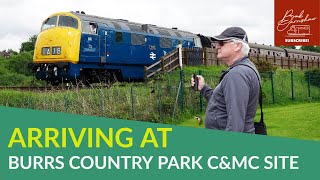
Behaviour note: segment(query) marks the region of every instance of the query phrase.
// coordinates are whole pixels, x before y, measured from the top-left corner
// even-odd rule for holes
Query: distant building
[[[6,58],[10,58],[11,54],[9,51],[4,50],[0,52],[0,55],[5,58],[8,59]]]

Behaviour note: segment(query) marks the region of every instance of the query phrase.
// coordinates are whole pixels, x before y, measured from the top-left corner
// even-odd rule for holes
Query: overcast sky
[[[218,35],[226,28],[232,26],[239,26],[246,30],[250,42],[256,42],[261,44],[274,45],[274,0],[261,0],[257,1],[247,0],[0,0],[0,21],[1,25],[0,32],[0,50],[11,48],[18,51],[22,42],[27,41],[29,37],[39,33],[42,21],[55,12],[83,11],[88,14],[118,19],[126,19],[133,22],[158,25],[157,26],[170,28],[175,26],[179,29],[210,36]]]

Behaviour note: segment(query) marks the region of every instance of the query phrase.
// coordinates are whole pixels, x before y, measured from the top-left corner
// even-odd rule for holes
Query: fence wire
[[[206,100],[200,93],[192,90],[190,82],[192,74],[199,74],[203,76],[207,85],[213,88],[218,84],[221,72],[215,71],[211,72],[209,71],[195,70],[186,72],[181,71],[177,71],[167,74],[162,74],[158,75],[151,81],[144,83],[122,83],[116,84],[110,88],[101,88],[81,90],[70,90],[59,92],[22,92],[6,90],[0,91],[0,106],[6,106],[59,112],[116,118],[138,120],[159,123],[165,123],[176,124],[181,122],[183,115],[196,116],[205,112],[207,104]],[[263,100],[264,105],[280,104],[284,104],[296,101],[320,101],[320,75],[311,73],[305,74],[295,71],[279,71],[275,72],[259,73],[262,78]]]

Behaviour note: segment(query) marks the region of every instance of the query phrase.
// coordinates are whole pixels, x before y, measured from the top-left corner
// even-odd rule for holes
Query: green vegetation
[[[278,46],[281,48],[293,49],[297,49],[296,48],[295,46]]]
[[[204,77],[206,82],[209,86],[214,87],[218,84],[220,74],[222,69],[226,69],[226,67],[217,66],[213,67],[184,67],[184,83],[182,83],[182,91],[178,91],[180,80],[180,71],[175,71],[165,75],[160,75],[152,81],[147,83],[116,83],[110,88],[97,88],[60,91],[52,91],[22,92],[10,90],[4,90],[0,91],[0,105],[5,106],[28,108],[53,111],[117,118],[176,124],[199,113],[202,107],[202,113],[206,108],[206,101],[199,93],[192,90],[190,83],[191,74],[195,73],[198,74],[201,68],[201,73]],[[289,71],[291,70],[277,70],[271,77],[271,73],[262,73],[264,106],[283,105],[302,102],[311,102],[320,100],[320,88],[310,84],[310,98],[308,92],[308,83],[304,76],[304,72],[297,70]],[[292,94],[291,73],[293,77],[294,96],[292,101]],[[274,102],[273,104],[272,87],[271,80],[273,80],[274,94]]]
[[[302,50],[314,52],[320,52],[320,46],[302,46],[300,49]]]
[[[309,83],[315,86],[320,87],[320,69],[318,68],[312,68],[314,69],[309,69],[305,70],[304,76],[305,76],[306,81],[307,81],[311,82]]]
[[[270,71],[274,72],[276,71],[278,67],[275,65],[267,61],[261,60],[252,60],[252,61],[255,65],[257,68],[260,74],[261,73],[272,72]]]
[[[318,80],[320,78],[317,74],[320,70],[318,69],[310,71],[303,71],[296,69],[288,70],[290,69],[278,69],[274,72],[264,72],[260,73],[262,79],[263,99],[264,105],[285,104],[290,104],[293,102],[301,102],[320,101],[320,90],[319,86],[320,80]],[[203,73],[201,73],[204,77],[206,82],[210,87],[214,87],[218,84],[219,80],[219,76],[222,70],[227,68],[225,67],[218,66],[210,68],[201,68]],[[198,72],[196,69],[197,67],[184,68],[185,74],[185,87],[190,87],[189,83],[190,79],[192,73]],[[305,73],[311,73],[310,79],[310,83],[308,86],[308,78],[305,77]],[[194,93],[190,88],[186,88],[187,93]],[[195,97],[198,100],[195,102],[199,107],[199,98]],[[310,86],[310,98],[308,91]],[[293,89],[293,100],[292,97],[292,87]],[[174,75],[179,77],[179,74]],[[318,79],[314,79],[317,77]]]
[[[24,92],[9,90],[4,90],[0,91],[0,106],[6,106],[28,108],[40,110],[45,110],[59,112],[64,112],[87,115],[98,116],[102,116],[115,118],[132,119],[136,119],[150,121],[159,122],[157,98],[157,93],[152,93],[153,89],[152,87],[142,86],[132,86],[132,94],[131,91],[131,85],[116,85],[109,89],[102,88],[68,90],[64,91]],[[171,110],[171,105],[166,104],[165,97],[162,105],[164,109],[162,113],[166,116],[166,112]],[[133,102],[133,108],[132,105],[132,100]]]
[[[315,52],[320,52],[320,46],[301,46],[300,49],[301,50]],[[281,48],[293,49],[297,49],[296,46],[278,46]]]
[[[34,79],[33,74],[30,68],[29,69],[27,64],[32,63],[33,53],[34,52],[24,52],[16,55],[13,55],[8,58],[6,58],[0,57],[0,86],[32,86],[42,84],[44,83]]]
[[[32,35],[34,36],[31,36],[27,42],[24,42],[21,44],[20,53],[23,52],[29,52],[34,50],[36,41],[37,39],[37,35]]]
[[[29,63],[32,63],[34,46],[37,37],[35,35],[31,37],[30,37],[28,41],[27,42],[23,42],[21,45],[20,53],[18,53],[12,50],[4,51],[2,52],[7,52],[8,56],[4,57],[0,56],[0,86],[35,86],[45,84],[42,82],[38,81],[34,79],[32,71],[28,66]]]
[[[302,103],[300,104],[296,104],[284,106],[276,106],[264,108],[264,117],[267,127],[268,135],[272,136],[287,137],[303,139],[314,140],[320,140],[320,123],[319,119],[320,115],[320,103]],[[203,124],[199,126],[197,120],[193,117],[187,119],[179,125],[184,126],[194,127],[198,127],[203,128],[204,126]],[[260,119],[260,114],[258,109],[255,120],[257,121]],[[203,121],[204,119],[204,113],[199,115]]]
[[[273,104],[285,104],[289,104],[293,102],[301,102],[320,101],[320,88],[312,84],[308,85],[308,80],[306,79],[303,71],[294,69],[292,70],[286,70],[280,69],[273,73],[262,73],[261,76],[264,77],[262,82],[263,86],[263,93],[264,103],[268,105]],[[272,82],[273,80],[274,96],[274,103],[273,103],[272,90]],[[309,95],[309,88],[310,90],[310,98]]]

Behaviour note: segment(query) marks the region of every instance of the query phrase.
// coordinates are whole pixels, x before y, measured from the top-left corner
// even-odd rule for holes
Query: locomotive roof
[[[192,33],[175,29],[173,29],[161,27],[155,26],[157,25],[145,24],[138,23],[127,21],[129,20],[118,19],[114,19],[102,17],[91,15],[84,14],[76,12],[69,12],[76,16],[82,20],[100,23],[102,23],[108,26],[109,27],[121,30],[133,31],[137,32],[146,33],[142,26],[148,27],[147,28],[147,30],[149,34],[156,34],[164,36],[169,36],[183,38],[192,38],[196,37],[196,35]]]

